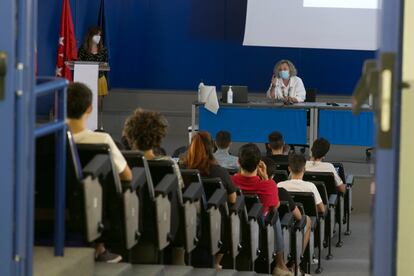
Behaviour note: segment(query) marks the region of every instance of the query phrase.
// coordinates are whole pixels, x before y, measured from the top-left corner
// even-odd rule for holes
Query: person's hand
[[[293,97],[289,97],[289,102],[294,103],[298,103],[298,102],[297,98]]]
[[[257,167],[257,171],[259,176],[264,180],[268,180],[268,177],[266,165],[263,161],[260,161]]]
[[[277,78],[275,74],[273,74],[271,82],[272,87],[273,89],[276,85]]]

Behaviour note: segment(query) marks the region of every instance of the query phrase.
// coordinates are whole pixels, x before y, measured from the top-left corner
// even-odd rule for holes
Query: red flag
[[[69,68],[65,65],[65,61],[72,61],[77,59],[76,37],[75,36],[72,18],[70,5],[69,0],[63,0],[63,3],[61,16],[59,37],[58,52],[57,59],[56,72],[56,76],[60,77],[64,77],[70,81],[72,80],[72,75]]]

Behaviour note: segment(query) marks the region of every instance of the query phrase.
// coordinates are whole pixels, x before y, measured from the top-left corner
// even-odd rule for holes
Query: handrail
[[[43,125],[35,129],[35,136],[36,138],[48,135],[49,134],[56,132],[60,130],[64,127],[66,127],[66,123],[64,122],[55,121]]]
[[[62,89],[66,87],[69,83],[66,79],[53,77],[40,77],[36,79],[38,83],[35,87],[35,93],[36,97],[37,97],[52,93],[56,90]]]
[[[56,133],[55,144],[55,193],[54,204],[55,208],[54,237],[54,252],[55,256],[64,256],[65,226],[65,204],[66,178],[66,132],[67,127],[65,122],[66,118],[66,87],[69,83],[66,79],[53,77],[39,77],[36,79],[37,83],[35,87],[35,96],[38,97],[50,94],[55,94],[57,100],[54,104],[58,106],[57,110],[56,119],[53,121],[36,127],[34,132],[35,138],[38,138],[49,134]]]

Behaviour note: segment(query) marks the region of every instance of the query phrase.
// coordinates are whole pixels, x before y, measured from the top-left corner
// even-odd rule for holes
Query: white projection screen
[[[247,46],[259,46],[284,47],[337,49],[358,50],[378,50],[378,30],[379,0],[248,0],[244,41],[243,44]]]

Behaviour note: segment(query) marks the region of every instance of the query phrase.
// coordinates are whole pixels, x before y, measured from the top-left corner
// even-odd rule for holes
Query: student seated
[[[216,135],[215,140],[215,144],[217,148],[217,150],[214,154],[214,156],[220,166],[230,169],[237,169],[238,167],[237,157],[232,155],[229,153],[229,149],[231,144],[231,135],[229,132],[225,131],[219,131]]]
[[[284,141],[283,136],[280,132],[276,131],[274,131],[268,135],[268,141],[267,146],[269,151],[269,157],[277,163],[277,164],[282,163],[288,163],[288,155],[285,154],[286,150],[286,146]]]
[[[316,186],[311,182],[303,181],[302,179],[305,172],[305,168],[306,160],[304,156],[300,154],[293,154],[289,156],[289,170],[291,175],[291,179],[289,180],[278,183],[278,187],[286,189],[289,192],[312,192],[314,195],[316,205],[319,212],[322,213],[325,211],[325,208],[318,190]]]
[[[227,201],[230,203],[235,203],[237,198],[236,189],[227,170],[219,165],[213,154],[213,144],[211,136],[208,132],[197,132],[192,138],[191,143],[185,155],[181,161],[182,166],[188,169],[197,169],[202,177],[213,178],[217,177],[221,179],[223,185],[227,192]],[[215,257],[215,266],[216,270],[220,270],[222,268],[220,264],[224,254],[218,253]]]
[[[240,188],[245,194],[257,194],[259,197],[263,206],[263,213],[264,217],[268,213],[269,209],[276,208],[280,206],[278,191],[276,184],[272,179],[269,179],[265,163],[261,159],[261,153],[259,149],[255,144],[250,143],[241,147],[239,151],[239,155],[240,173],[235,174],[232,178],[234,184]],[[276,265],[272,275],[293,275],[285,265],[283,255],[284,244],[280,222],[278,219],[275,228],[276,253],[277,253],[275,261]]]
[[[309,161],[306,162],[306,171],[313,172],[332,172],[334,175],[336,184],[339,192],[344,193],[346,188],[342,180],[339,176],[335,168],[331,163],[327,162],[323,162],[323,160],[330,149],[330,145],[329,141],[323,138],[318,138],[313,144],[311,150],[312,155]]]
[[[142,151],[147,160],[170,160],[174,162],[174,169],[178,179],[178,189],[181,189],[184,185],[180,170],[177,163],[169,156],[164,155],[165,152],[160,151],[162,139],[166,136],[167,127],[168,125],[166,120],[159,112],[149,111],[138,108],[126,120],[124,125],[123,134],[128,144],[132,150],[137,150]],[[172,263],[176,265],[185,265],[184,254],[184,248],[180,246],[173,246],[172,259],[173,257]],[[174,231],[178,231],[178,229],[174,229]]]
[[[75,82],[69,85],[67,91],[67,121],[70,131],[72,132],[74,141],[81,144],[108,144],[111,150],[111,155],[116,169],[119,174],[121,180],[126,181],[130,181],[132,178],[132,173],[126,161],[109,134],[100,132],[95,132],[87,128],[87,121],[92,109],[92,92],[86,85]],[[110,263],[116,263],[122,261],[122,256],[110,253],[105,247],[103,243],[98,243],[96,246],[96,261],[100,261]]]
[[[289,202],[290,211],[291,211],[296,222],[297,221],[301,221],[302,217],[302,215],[300,211],[297,207],[295,203],[290,195],[286,189],[279,187],[278,189],[280,201],[284,201]],[[269,179],[273,179],[273,177],[277,169],[276,163],[269,157],[265,157],[261,159],[265,164],[267,169],[267,173],[269,177]],[[309,241],[311,229],[311,222],[310,218],[306,215],[306,225],[303,244],[303,249],[302,254],[303,254],[307,245]]]

